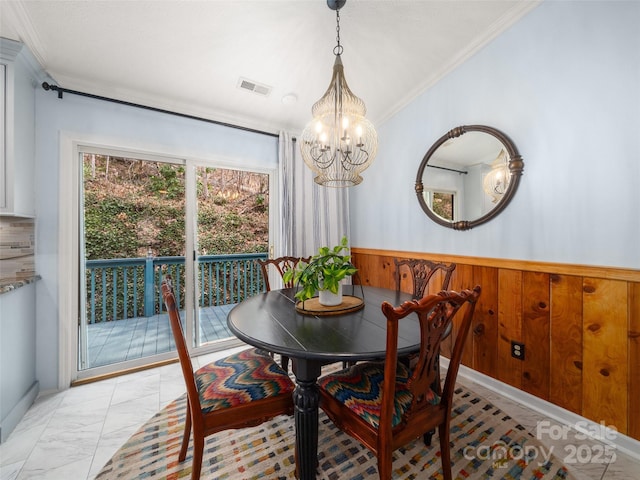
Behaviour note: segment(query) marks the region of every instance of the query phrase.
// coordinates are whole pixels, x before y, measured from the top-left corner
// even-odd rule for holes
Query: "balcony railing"
[[[178,304],[184,306],[185,257],[149,257],[143,258],[86,260],[86,316],[88,323],[98,323],[142,316],[149,317],[161,312],[164,308],[160,286],[165,275],[171,275]],[[199,307],[209,307],[237,303],[248,297],[265,290],[265,283],[256,260],[267,258],[267,253],[212,255],[199,256],[197,261],[199,288]]]

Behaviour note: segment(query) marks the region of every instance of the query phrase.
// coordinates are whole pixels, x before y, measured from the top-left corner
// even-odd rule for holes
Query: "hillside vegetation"
[[[149,250],[156,256],[182,256],[185,252],[185,171],[183,166],[164,163],[86,154],[84,158],[84,220],[86,259],[130,258],[146,256]],[[248,172],[200,167],[197,171],[198,239],[200,254],[255,253],[268,251],[268,175]]]

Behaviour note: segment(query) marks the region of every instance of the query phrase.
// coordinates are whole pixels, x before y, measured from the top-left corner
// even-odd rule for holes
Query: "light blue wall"
[[[38,88],[36,94],[36,181],[37,189],[36,210],[37,214],[36,227],[37,271],[42,277],[37,286],[37,377],[43,390],[58,389],[58,280],[59,266],[58,229],[60,216],[59,207],[59,162],[72,162],[73,158],[59,158],[61,131],[73,138],[91,135],[106,138],[111,146],[132,147],[183,157],[223,161],[237,168],[254,168],[273,169],[277,167],[278,138],[198,121],[68,94],[59,100],[56,94]],[[68,272],[69,278],[76,273]]]
[[[379,128],[379,154],[360,186],[351,189],[351,244],[357,247],[607,266],[640,268],[640,2],[546,1]],[[525,163],[521,185],[512,202],[499,217],[472,230],[461,232],[441,227],[430,220],[420,208],[414,190],[416,172],[424,154],[437,139],[454,126],[484,123],[502,130],[516,143]]]

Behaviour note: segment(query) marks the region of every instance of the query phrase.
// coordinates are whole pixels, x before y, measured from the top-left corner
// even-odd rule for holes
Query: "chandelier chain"
[[[333,51],[334,55],[341,55],[343,52],[343,48],[340,43],[340,22],[339,9],[336,9],[336,38],[337,44]]]

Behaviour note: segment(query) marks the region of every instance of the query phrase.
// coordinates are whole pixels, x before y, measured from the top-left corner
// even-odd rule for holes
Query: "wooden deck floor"
[[[164,313],[148,317],[141,317],[88,325],[88,348],[89,368],[116,363],[174,350],[175,346],[169,323],[168,314]],[[234,305],[220,306],[200,309],[201,335],[202,344],[234,336],[227,327],[227,315]],[[185,312],[180,312],[183,319]]]

